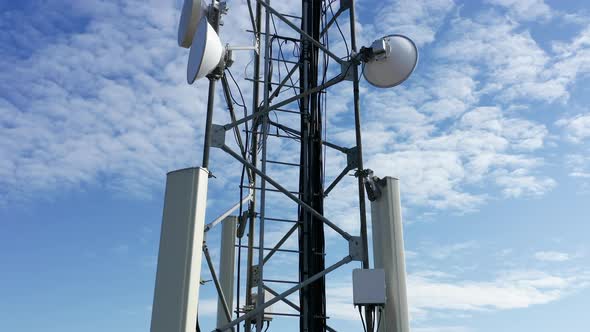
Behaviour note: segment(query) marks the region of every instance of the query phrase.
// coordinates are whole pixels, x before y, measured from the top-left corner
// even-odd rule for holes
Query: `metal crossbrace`
[[[259,3],[266,8],[265,9],[280,19],[286,24],[294,30],[329,56],[335,61],[340,64],[346,63],[342,59],[334,54],[325,46],[309,35],[294,24],[284,15],[280,13],[269,5],[266,1],[262,0],[257,0],[258,4]]]
[[[325,83],[316,87],[272,105],[264,106],[251,114],[243,118],[224,125],[224,129],[229,130],[248,121],[253,120],[268,114],[272,111],[280,108],[291,103],[292,102],[303,98],[315,93],[317,93],[328,88],[345,80],[347,75],[343,74],[339,74]]]
[[[337,11],[331,18],[325,26],[323,30],[322,30],[320,34],[320,38],[324,36],[328,32],[330,27],[334,24],[339,16],[346,11],[346,10],[350,8],[346,6],[342,6],[346,3],[343,1],[341,1],[340,6]]]
[[[285,125],[277,123],[269,119],[268,123],[276,127],[292,134],[293,135],[300,137],[301,133],[297,130],[289,127]],[[347,154],[350,152],[351,148],[346,148],[330,142],[326,141],[322,141],[322,144],[339,151],[344,153]]]
[[[279,249],[288,239],[294,232],[294,231],[298,229],[299,225],[300,224],[294,224],[289,230],[278,242],[275,246],[265,257],[262,263],[266,263]]]
[[[225,331],[229,329],[243,321],[249,320],[258,315],[263,315],[265,309],[282,300],[291,294],[301,289],[318,280],[328,274],[334,271],[340,267],[353,261],[353,258],[349,255],[339,261],[321,272],[314,275],[304,281],[282,293],[270,300],[258,306],[253,310],[244,315],[241,316],[229,323],[212,331],[212,332]],[[260,288],[264,290],[264,285]]]
[[[278,96],[283,86],[286,86],[287,81],[292,77],[295,72],[299,69],[300,63],[297,63],[297,65],[292,66],[292,68],[288,73],[283,79],[278,86],[269,97],[269,101],[271,101],[277,96]]]
[[[232,320],[232,316],[226,298],[224,294],[218,278],[212,261],[209,252],[208,247],[204,241],[203,246],[203,253],[205,257],[213,280],[217,291],[218,292],[218,296],[222,304],[222,307],[227,320],[230,321]],[[236,330],[232,327],[232,331]]]
[[[264,179],[264,182],[268,182],[292,200],[317,218],[324,222],[328,226],[341,235],[345,240],[350,240],[352,236],[350,234],[343,230],[310,206],[302,201],[287,190],[278,183],[263,172],[244,159],[225,144],[221,149],[239,161],[248,168],[250,169],[263,179]]]
[[[324,196],[328,196],[328,195],[335,187],[344,177],[351,169],[349,166],[346,166],[343,170],[328,187],[328,188],[324,190]]]
[[[204,232],[208,232],[209,231],[220,223],[227,217],[229,216],[237,210],[242,205],[252,200],[253,196],[253,188],[249,187],[250,191],[247,196],[242,199],[242,201],[237,203],[229,209],[223,213],[214,220],[206,225],[205,224]]]
[[[288,305],[292,308],[298,311],[300,311],[300,307],[296,304],[289,300],[288,298],[284,297],[285,298],[281,298],[281,301]],[[273,296],[278,297],[281,295],[273,289],[266,285],[265,284],[264,289],[273,295]],[[326,329],[331,332],[337,332],[336,330],[327,325],[326,324]]]

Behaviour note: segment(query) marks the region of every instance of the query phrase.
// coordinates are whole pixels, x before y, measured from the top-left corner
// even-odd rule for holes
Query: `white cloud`
[[[586,179],[590,179],[590,157],[587,155],[577,154],[573,154],[566,157],[566,167],[568,170],[570,177],[577,178],[582,180]]]
[[[553,274],[537,270],[513,270],[499,273],[494,279],[477,281],[460,279],[441,271],[418,271],[409,274],[407,278],[408,298],[412,326],[435,331],[434,327],[424,326],[439,313],[445,313],[451,317],[457,317],[474,312],[517,309],[554,302],[580,289],[588,286],[589,279],[587,274],[572,273],[568,275]],[[357,320],[358,314],[352,304],[352,289],[349,283],[343,281],[339,282],[331,281],[328,290],[329,308],[329,316],[343,320]]]
[[[437,55],[443,59],[475,66],[479,71],[478,76],[486,83],[481,85],[481,93],[503,100],[513,100],[519,98],[532,98],[548,102],[567,97],[565,86],[567,82],[560,80],[556,80],[555,74],[548,69],[552,58],[540,47],[527,30],[522,30],[518,24],[506,18],[496,16],[492,14],[481,14],[475,19],[458,17],[453,20],[451,32],[446,36],[449,42],[438,46]]]
[[[590,72],[590,28],[584,29],[570,41],[559,41],[553,42],[551,53],[541,47],[531,34],[528,28],[509,18],[500,16],[492,12],[479,13],[476,18],[456,17],[451,24],[452,28],[443,38],[449,42],[437,45],[437,56],[452,63],[474,66],[479,71],[476,76],[480,82],[478,93],[508,104],[517,100],[552,102],[566,102],[570,97],[568,89],[575,83],[577,78]],[[530,2],[508,1],[512,4],[527,4]]]
[[[440,281],[434,278],[427,278],[410,275],[408,279],[409,298],[411,306],[421,309],[441,310],[478,311],[485,310],[502,310],[528,307],[533,305],[549,303],[562,297],[570,290],[576,287],[580,281],[573,277],[563,277],[536,271],[516,271],[504,274],[491,281]]]
[[[473,241],[469,241],[467,242],[457,243],[449,245],[435,247],[431,249],[431,256],[436,259],[442,260],[447,258],[460,252],[478,247],[477,242]]]
[[[0,90],[8,92],[0,98],[0,126],[3,138],[0,142],[0,155],[10,156],[10,162],[0,162],[0,174],[7,175],[0,179],[0,195],[12,198],[46,190],[75,188],[88,185],[104,185],[115,190],[140,196],[149,195],[163,184],[164,174],[171,169],[195,165],[200,159],[206,91],[205,80],[189,87],[185,82],[186,50],[177,47],[175,33],[178,9],[159,1],[133,1],[106,5],[98,2],[76,4],[72,15],[84,17],[85,24],[61,32],[60,37],[37,35],[33,31],[17,32],[32,35],[38,41],[27,57],[9,57],[0,64]],[[238,31],[246,29],[247,21],[239,15],[226,18],[226,26]],[[39,22],[45,20],[45,12],[33,12],[28,20]],[[228,117],[220,106],[216,115],[217,120]],[[227,40],[237,39],[240,33],[228,34]],[[234,4],[234,10],[241,10],[244,4]],[[240,63],[249,60],[243,56]],[[234,168],[226,170],[231,174]]]
[[[501,6],[506,8],[510,14],[515,16],[515,18],[529,21],[537,19],[546,19],[552,17],[552,11],[550,7],[542,0],[487,0],[488,3],[495,5]]]
[[[422,0],[418,1],[408,0],[389,0],[383,2],[383,5],[378,8],[374,23],[375,27],[379,30],[386,28],[392,31],[398,31],[402,32],[410,37],[420,46],[431,43],[435,40],[438,29],[442,24],[446,16],[455,6],[454,0]]]
[[[144,195],[161,186],[164,173],[168,170],[198,163],[203,130],[202,123],[206,82],[197,82],[197,88],[186,86],[183,78],[187,52],[176,47],[174,34],[178,10],[167,5],[140,2],[105,6],[77,5],[76,10],[90,19],[83,30],[70,32],[64,39],[45,41],[27,60],[13,59],[3,64],[1,75],[18,78],[13,87],[2,87],[14,93],[0,100],[0,121],[4,128],[0,151],[11,159],[0,161],[1,194],[29,191],[50,190],[57,187],[76,187],[101,182],[114,189]],[[480,185],[485,181],[519,170],[523,176],[517,184],[538,188],[534,190],[516,189],[510,196],[541,193],[547,180],[534,174],[533,169],[541,164],[540,159],[529,154],[542,148],[547,133],[544,126],[513,116],[506,116],[500,108],[478,108],[481,85],[478,66],[450,63],[425,70],[425,79],[412,78],[413,85],[378,91],[364,88],[365,155],[368,164],[380,174],[392,174],[402,178],[407,200],[413,204],[468,211],[483,203],[487,196],[467,189],[468,185]],[[383,4],[383,19],[402,28],[415,26],[423,43],[432,42],[445,17],[455,6],[451,0]],[[344,118],[349,117],[350,93],[332,88],[333,100],[342,101],[330,107],[329,138],[348,146],[354,145],[354,134]],[[228,15],[222,32],[230,41],[239,39],[240,34],[231,32],[248,28],[248,18]],[[226,173],[215,183],[230,183],[238,167],[226,155],[213,153],[215,161],[235,166],[214,171]],[[297,155],[296,149],[283,143],[271,153],[274,159],[281,160]],[[274,169],[278,179],[296,188],[296,172]],[[330,176],[337,174],[344,158],[330,159],[327,171]],[[352,206],[356,205],[350,196],[337,189],[332,196]],[[343,208],[332,215],[347,221],[353,214]],[[476,39],[491,35],[481,25],[474,35]],[[516,184],[493,180],[501,190]],[[242,3],[232,5],[232,12],[244,9]],[[500,68],[508,61],[500,59],[494,62]],[[220,100],[218,118],[225,117]],[[344,222],[354,232],[356,222]],[[239,58],[235,69],[249,59]],[[517,51],[509,48],[515,54],[525,54],[529,49]],[[498,75],[508,77],[511,67]],[[401,7],[407,15],[394,15]],[[509,25],[500,32],[513,33]],[[456,125],[449,127],[446,121],[457,121]],[[370,31],[377,26],[363,26]]]
[[[556,123],[559,127],[563,128],[564,136],[570,141],[574,143],[579,143],[589,138],[590,138],[590,114],[580,114],[570,118],[565,118],[561,119]]]
[[[368,141],[372,142],[372,149],[379,152],[368,158],[367,165],[378,172],[398,177],[401,181],[405,199],[412,204],[433,206],[442,209],[448,208],[467,211],[475,208],[486,200],[486,196],[464,189],[469,185],[480,184],[485,181],[493,181],[507,197],[534,196],[540,195],[552,189],[555,183],[552,179],[534,174],[533,170],[543,162],[530,153],[542,148],[548,132],[545,126],[523,119],[505,116],[499,107],[480,107],[467,112],[447,131],[430,133],[426,129],[419,135],[413,135],[408,138],[391,137],[392,144],[379,146],[379,140],[374,140],[370,131]],[[409,123],[406,127],[427,128],[420,120],[413,124]],[[377,106],[370,109],[375,112],[384,109]],[[421,132],[414,130],[410,132]]]
[[[557,185],[556,181],[550,178],[543,177],[539,178],[529,174],[528,170],[524,169],[516,169],[516,170],[498,175],[495,182],[502,187],[502,191],[505,197],[514,198],[524,196],[540,196],[553,189]]]
[[[555,262],[562,262],[566,261],[570,259],[570,255],[566,253],[553,251],[539,251],[534,254],[535,259],[536,259],[540,261]]]

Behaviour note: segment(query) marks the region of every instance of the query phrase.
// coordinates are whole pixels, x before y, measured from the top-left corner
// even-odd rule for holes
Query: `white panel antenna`
[[[150,332],[194,332],[197,321],[197,312],[200,282],[204,226],[209,171],[202,168],[188,168],[168,173],[166,187],[163,216],[157,267],[156,281]]]

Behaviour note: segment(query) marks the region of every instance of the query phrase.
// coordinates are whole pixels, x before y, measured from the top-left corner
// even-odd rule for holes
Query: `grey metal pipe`
[[[353,67],[353,92],[354,106],[355,128],[356,135],[355,136],[357,149],[357,164],[359,172],[364,170],[361,129],[359,75],[358,64]],[[363,254],[362,267],[366,269],[370,268],[368,253],[368,236],[366,212],[365,191],[363,179],[359,173],[358,180],[359,204],[360,226],[361,237],[363,249]],[[353,54],[357,52],[356,33],[355,1],[351,0],[349,12],[350,16],[351,47]],[[368,331],[373,331],[373,325],[372,316],[374,308],[370,306],[366,306],[365,310],[366,322]]]

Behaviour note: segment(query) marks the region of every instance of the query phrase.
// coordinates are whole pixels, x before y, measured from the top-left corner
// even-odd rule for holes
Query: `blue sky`
[[[411,79],[395,89],[377,90],[362,82],[365,161],[380,176],[395,176],[401,179],[407,255],[409,301],[413,332],[515,331],[585,331],[590,324],[586,311],[590,303],[590,249],[588,245],[590,204],[590,8],[584,1],[503,0],[468,1],[438,0],[357,1],[359,38],[364,45],[385,34],[402,33],[414,38],[420,49],[420,64]],[[0,3],[0,236],[0,331],[147,331],[149,324],[166,172],[200,163],[207,83],[185,84],[187,51],[176,46],[176,29],[181,1],[54,1],[4,1]],[[211,169],[218,177],[210,182],[208,220],[237,201],[238,165],[220,151],[213,151]],[[330,276],[328,290],[330,323],[340,331],[359,331],[361,327],[351,303],[350,266]],[[328,139],[343,145],[352,145],[350,85],[329,89]],[[358,232],[354,181],[347,178],[327,199],[327,216],[352,233]],[[240,45],[249,44],[244,2],[232,1],[221,32],[224,42]],[[216,311],[213,285],[202,287],[201,320],[210,328]],[[267,273],[295,276],[293,257],[277,255]],[[251,70],[247,53],[240,53],[232,69],[247,96],[251,87],[240,78]],[[329,263],[344,255],[344,245],[328,232]],[[278,159],[297,155],[295,146],[276,143],[269,153]],[[338,175],[346,160],[329,151],[327,177]],[[296,213],[286,202],[274,197],[270,207],[287,216]],[[271,330],[295,331],[291,319],[274,321]],[[282,12],[297,12],[297,1],[275,1]],[[344,56],[344,46],[337,34],[331,34],[332,50]],[[218,102],[215,123],[228,121],[224,106]],[[218,229],[207,237],[216,261]],[[276,240],[285,229],[280,225],[270,227],[268,238]],[[274,170],[281,181],[292,184],[293,174]]]

